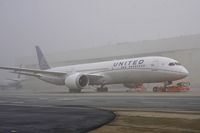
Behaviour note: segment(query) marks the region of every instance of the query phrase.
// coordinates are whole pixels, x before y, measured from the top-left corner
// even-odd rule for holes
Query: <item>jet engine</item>
[[[71,75],[70,75],[66,77],[65,81],[65,85],[69,88],[71,89],[75,89],[79,90],[84,88],[85,87],[89,84],[89,79],[86,75],[78,73],[76,73]]]

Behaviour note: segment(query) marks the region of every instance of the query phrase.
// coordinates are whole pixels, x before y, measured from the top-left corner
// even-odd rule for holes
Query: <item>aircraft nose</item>
[[[182,72],[184,77],[187,77],[189,74],[189,72],[184,66],[181,71]]]

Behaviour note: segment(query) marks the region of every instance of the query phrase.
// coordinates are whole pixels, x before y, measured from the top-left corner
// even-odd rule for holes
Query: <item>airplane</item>
[[[26,80],[27,79],[21,78],[20,74],[18,74],[17,78],[6,79],[4,82],[0,83],[0,86],[1,90],[4,90],[8,88],[14,88],[19,89],[23,88],[22,83],[22,82]]]
[[[43,54],[39,46],[36,46],[36,51],[38,60],[38,64],[40,69],[20,68],[14,67],[0,67],[0,69],[9,70],[13,72],[35,77],[41,80],[52,84],[59,85],[64,85],[69,88],[69,92],[81,92],[81,90],[90,86],[99,86],[96,91],[107,91],[108,89],[105,85],[116,84],[128,84],[132,83],[136,84],[143,83],[155,83],[162,82],[166,85],[172,84],[172,81],[178,80],[187,77],[189,74],[188,70],[176,60],[170,58],[158,56],[152,56],[133,58],[117,60],[108,61],[91,63],[74,65],[58,67],[50,67]]]

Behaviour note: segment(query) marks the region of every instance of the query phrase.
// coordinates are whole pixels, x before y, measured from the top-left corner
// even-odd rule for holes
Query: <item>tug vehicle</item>
[[[153,92],[186,92],[190,90],[191,89],[190,84],[190,82],[180,82],[175,85],[165,86],[167,87],[159,86],[153,87]]]

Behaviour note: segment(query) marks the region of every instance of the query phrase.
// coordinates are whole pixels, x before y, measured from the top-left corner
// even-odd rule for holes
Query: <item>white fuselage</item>
[[[185,67],[183,66],[175,60],[170,58],[153,56],[154,57],[129,58],[131,59],[116,60],[101,62],[84,64],[76,65],[61,67],[56,67],[51,69],[45,70],[48,71],[60,72],[73,73],[78,73],[94,75],[102,76],[103,78],[99,81],[94,84],[114,84],[135,83],[152,83],[168,81],[172,81],[181,79],[185,77],[189,74]]]
[[[75,65],[70,66],[58,67],[51,68],[47,62],[39,46],[36,46],[36,50],[38,58],[39,69],[22,68],[10,67],[0,67],[0,69],[7,70],[11,70],[19,74],[36,77],[46,82],[57,85],[64,85],[70,89],[68,90],[77,92],[89,85],[101,85],[100,90],[102,89],[104,85],[111,84],[129,84],[129,83],[133,84],[165,82],[165,84],[170,83],[172,81],[181,79],[186,77],[189,73],[184,66],[182,66],[178,61],[169,58],[156,56],[135,58],[126,59],[109,61],[92,63]]]

